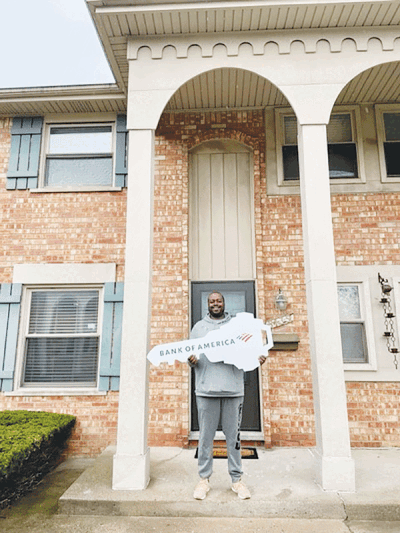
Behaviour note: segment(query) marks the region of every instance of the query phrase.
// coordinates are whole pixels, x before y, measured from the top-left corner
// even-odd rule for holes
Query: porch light
[[[282,289],[279,289],[278,293],[275,298],[275,306],[277,310],[281,311],[285,311],[287,307],[287,302],[288,304],[287,298],[282,291]]]

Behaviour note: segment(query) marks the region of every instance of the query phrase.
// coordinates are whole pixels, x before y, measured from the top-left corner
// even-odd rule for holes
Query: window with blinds
[[[357,153],[356,144],[354,139],[352,117],[352,113],[337,113],[331,115],[330,121],[327,127],[328,153],[329,169],[330,179],[339,179],[358,178]],[[283,139],[282,148],[284,181],[299,180],[299,168],[297,138],[297,118],[293,115],[283,115]]]
[[[89,289],[37,290],[31,289],[30,294],[30,306],[25,343],[25,351],[23,375],[23,385],[28,386],[96,386],[97,380],[100,338],[99,325],[99,289]]]
[[[365,326],[365,322],[363,318],[360,297],[360,289],[358,285],[352,284],[340,284],[338,287],[338,295],[340,322],[341,335],[343,358],[344,363],[368,363],[368,353]]]

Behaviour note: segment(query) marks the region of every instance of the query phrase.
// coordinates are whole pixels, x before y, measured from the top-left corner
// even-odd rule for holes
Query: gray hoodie
[[[194,367],[195,371],[195,376],[196,388],[195,392],[197,396],[208,397],[239,397],[244,395],[244,372],[233,365],[222,363],[224,362],[211,363],[205,355],[201,354],[197,354],[198,362]],[[209,332],[218,329],[229,322],[232,318],[229,313],[225,313],[225,317],[219,320],[212,319],[209,314],[204,318],[195,324],[191,332],[190,338],[192,339],[204,337]]]

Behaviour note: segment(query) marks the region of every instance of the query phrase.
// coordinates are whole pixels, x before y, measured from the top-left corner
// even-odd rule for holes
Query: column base
[[[113,490],[143,490],[147,488],[150,480],[150,449],[147,449],[147,451],[144,455],[134,456],[115,453],[113,461],[113,473],[112,486]]]
[[[316,466],[316,482],[324,491],[347,492],[355,492],[355,467],[354,460],[350,457],[323,457],[318,451],[313,450]]]

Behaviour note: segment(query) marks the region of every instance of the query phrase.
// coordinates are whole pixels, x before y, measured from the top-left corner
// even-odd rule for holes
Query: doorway
[[[233,316],[240,312],[252,312],[255,316],[255,289],[253,281],[232,282],[226,281],[221,282],[192,282],[191,289],[191,297],[192,309],[191,318],[192,326],[206,315],[208,311],[207,298],[210,293],[217,290],[223,294],[225,301],[225,310]],[[259,372],[258,368],[245,374],[245,391],[242,420],[241,431],[254,432],[261,432],[260,405],[260,393]],[[195,391],[194,369],[192,369],[191,390],[191,431],[197,431],[199,430]]]
[[[214,139],[200,144],[190,150],[189,167],[190,222],[189,237],[189,266],[191,285],[191,312],[192,326],[208,312],[207,297],[214,289],[223,293],[227,312],[234,316],[239,312],[250,312],[256,315],[255,296],[255,276],[253,158],[252,149],[236,140],[228,139]],[[247,432],[261,432],[259,370],[245,373],[245,396],[241,430]],[[197,410],[194,391],[194,374],[192,369],[191,406],[191,432],[198,431]]]

